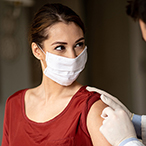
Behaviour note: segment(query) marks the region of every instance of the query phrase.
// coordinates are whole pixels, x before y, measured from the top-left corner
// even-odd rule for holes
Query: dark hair
[[[55,3],[57,4],[53,3],[55,4],[46,4],[40,8],[36,14],[35,14],[30,30],[30,34],[29,39],[30,45],[33,42],[37,43],[38,45],[42,46],[42,42],[48,38],[48,34],[45,33],[46,28],[47,28],[52,25],[59,22],[70,23],[68,22],[73,22],[80,27],[83,31],[84,34],[85,32],[85,30],[84,25],[82,21],[78,15],[72,10],[68,7],[61,4]]]
[[[126,8],[127,8],[126,13],[127,11],[127,14],[131,16],[135,21],[141,19],[145,24],[146,22],[146,0],[128,0],[128,4]]]

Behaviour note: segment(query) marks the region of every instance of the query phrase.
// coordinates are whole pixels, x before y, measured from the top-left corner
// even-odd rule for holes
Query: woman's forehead
[[[65,40],[77,39],[84,36],[82,29],[73,22],[67,23],[66,23],[61,22],[57,23],[46,29],[46,33],[48,34],[48,39],[46,40],[59,40],[57,39],[62,40],[66,41]]]

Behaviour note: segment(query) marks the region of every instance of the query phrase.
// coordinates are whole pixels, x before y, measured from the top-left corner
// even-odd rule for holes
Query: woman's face
[[[50,27],[46,29],[46,33],[48,34],[48,39],[43,42],[43,48],[45,52],[47,51],[54,54],[69,58],[74,58],[78,56],[83,50],[85,47],[85,41],[83,32],[81,28],[75,24],[76,23],[71,22],[67,24],[62,22],[59,22]]]

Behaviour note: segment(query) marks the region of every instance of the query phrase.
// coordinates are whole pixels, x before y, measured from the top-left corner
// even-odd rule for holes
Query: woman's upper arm
[[[91,137],[92,142],[94,146],[111,146],[101,133],[99,130],[99,129],[102,124],[103,119],[101,117],[102,110],[107,106],[100,100],[99,100],[95,102],[90,109],[87,117],[87,126],[89,133]]]

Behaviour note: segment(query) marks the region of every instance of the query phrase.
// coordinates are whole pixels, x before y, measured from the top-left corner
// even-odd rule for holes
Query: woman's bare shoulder
[[[105,104],[100,100],[99,100],[95,102],[90,109],[87,117],[87,127],[92,140],[94,146],[99,146],[103,145],[106,146],[110,146],[110,145],[104,137],[99,130],[100,126],[102,125],[103,119],[101,116],[101,114],[104,108],[108,106]]]

